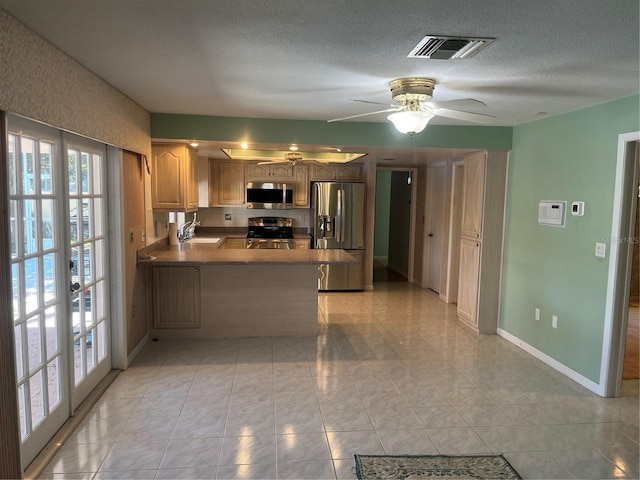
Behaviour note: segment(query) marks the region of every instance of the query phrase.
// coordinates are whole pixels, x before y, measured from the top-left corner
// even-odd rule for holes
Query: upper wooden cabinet
[[[281,180],[292,180],[294,167],[288,164],[267,164],[261,165],[257,163],[248,163],[246,166],[246,176],[247,182],[258,180],[280,181]]]
[[[474,238],[481,238],[482,234],[483,206],[484,192],[484,182],[487,152],[476,152],[465,157],[464,163],[463,186],[462,220],[461,227],[461,235]]]
[[[245,205],[245,164],[240,161],[218,161],[212,160],[210,163],[209,188],[209,206],[213,207],[218,206]]]
[[[310,181],[329,181],[333,180],[350,181],[356,181],[361,180],[362,174],[362,165],[358,164],[337,164],[317,165],[311,165],[310,172]]]
[[[310,188],[309,165],[297,165],[293,167],[294,185],[294,208],[308,208],[310,205]]]
[[[152,145],[152,207],[157,210],[190,212],[198,209],[198,173],[197,154],[196,150],[187,145],[181,144],[163,145]]]

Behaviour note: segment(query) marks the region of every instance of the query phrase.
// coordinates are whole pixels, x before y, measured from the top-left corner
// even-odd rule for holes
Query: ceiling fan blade
[[[327,120],[328,123],[356,118],[382,113],[399,111],[403,109],[405,107],[396,107],[392,108],[378,111],[355,115],[339,118]]]
[[[462,98],[460,99],[456,99],[445,101],[437,102],[424,102],[429,106],[435,109],[440,108],[480,108],[488,106],[483,102],[479,100],[471,98]]]
[[[450,118],[466,121],[474,123],[487,124],[491,122],[491,120],[495,118],[494,116],[473,113],[441,108],[434,108],[433,112],[436,116],[440,116]]]
[[[283,159],[281,160],[273,160],[261,162],[258,162],[258,165],[265,165],[278,164],[289,163],[289,160]]]
[[[394,105],[377,102],[363,100],[355,99],[349,99],[352,101],[362,103],[377,105],[381,105],[386,106],[395,107]]]

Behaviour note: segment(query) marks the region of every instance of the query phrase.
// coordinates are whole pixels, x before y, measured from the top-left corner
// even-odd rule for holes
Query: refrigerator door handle
[[[343,201],[343,195],[344,191],[341,187],[337,192],[337,208],[336,223],[336,239],[339,243],[344,241],[344,232],[343,234],[344,226]]]

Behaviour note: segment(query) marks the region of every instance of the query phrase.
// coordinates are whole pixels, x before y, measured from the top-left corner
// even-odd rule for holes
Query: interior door
[[[444,198],[445,176],[445,166],[428,167],[429,189],[429,225],[427,230],[428,262],[427,287],[437,293],[441,292],[441,277],[443,250],[444,226]]]

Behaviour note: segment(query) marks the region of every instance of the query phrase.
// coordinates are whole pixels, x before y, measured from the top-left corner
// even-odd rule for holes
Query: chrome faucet
[[[197,219],[197,212],[194,211],[193,218],[190,222],[186,222],[179,227],[178,232],[178,238],[179,242],[184,243],[191,239],[195,234],[195,228],[201,224]]]

